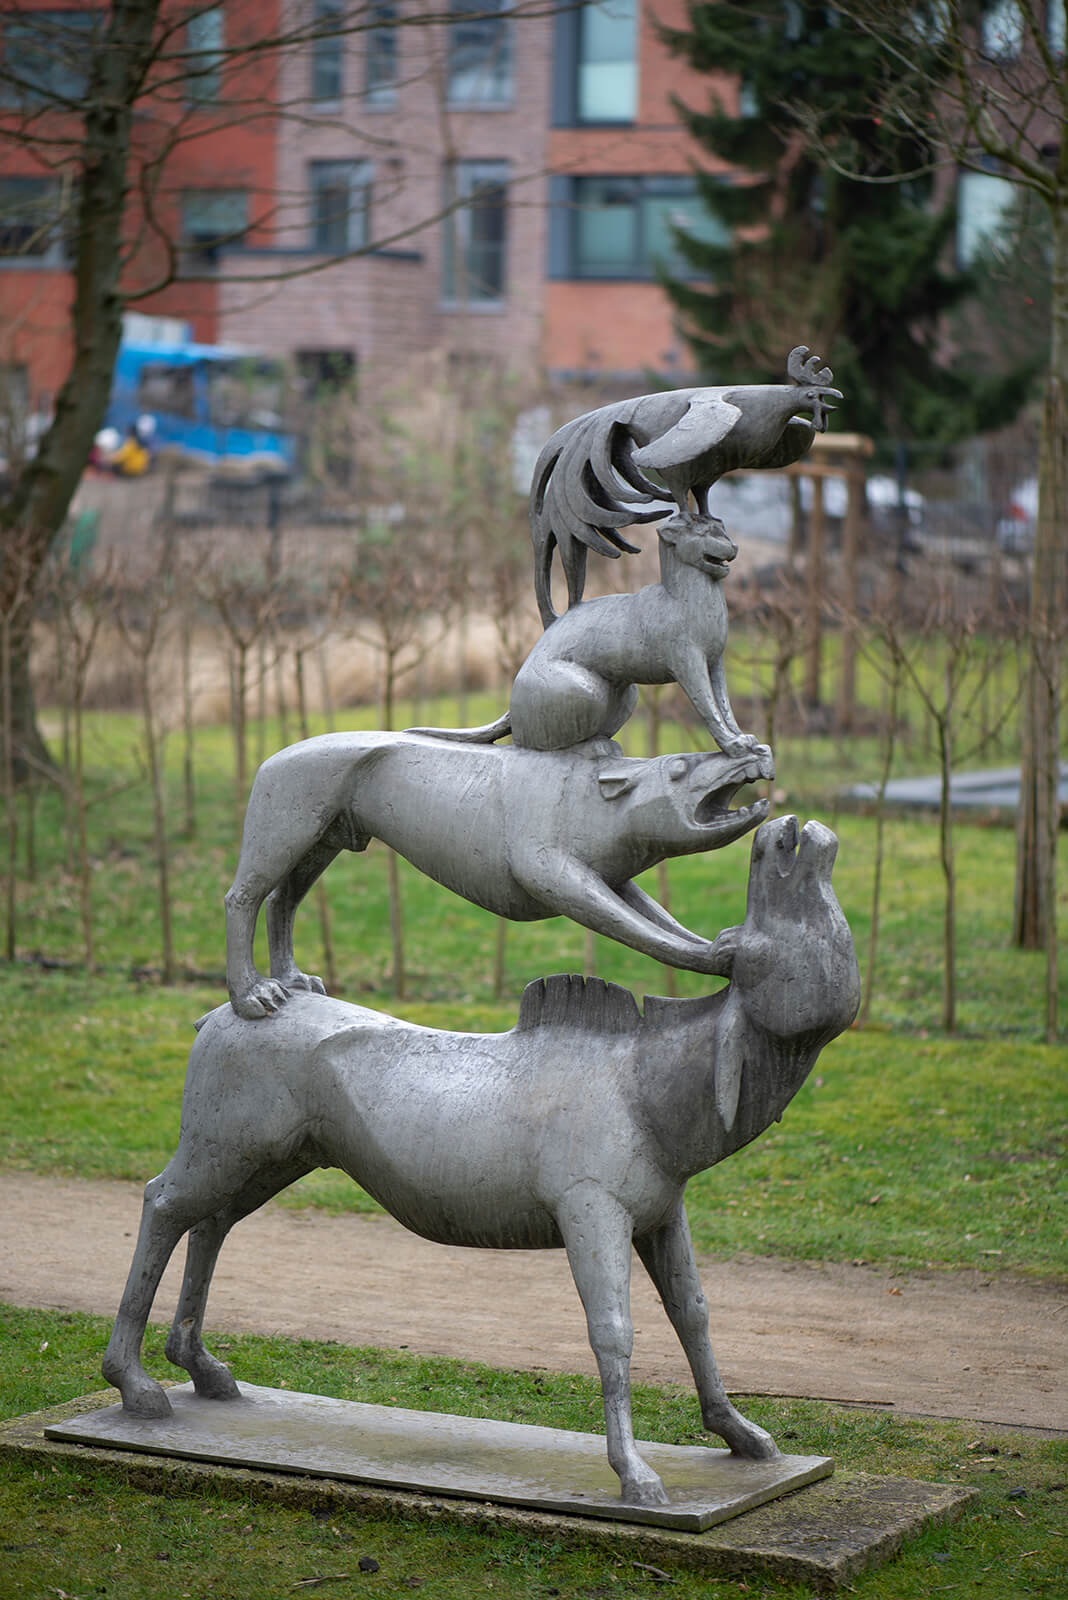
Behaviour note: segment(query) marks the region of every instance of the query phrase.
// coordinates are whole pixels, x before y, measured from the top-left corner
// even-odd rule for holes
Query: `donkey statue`
[[[565,1248],[583,1306],[603,1389],[608,1456],[627,1502],[653,1506],[667,1499],[661,1481],[636,1450],[631,1421],[629,1367],[632,1345],[629,1287],[632,1243],[649,1273],[683,1345],[697,1388],[704,1425],[740,1456],[760,1459],[778,1454],[773,1439],[731,1406],[717,1372],[684,1207],[687,1180],[745,1145],[782,1114],[826,1043],[851,1024],[859,1002],[859,978],[852,938],[830,883],[838,841],[825,826],[788,817],[763,823],[753,841],[745,923],[728,934],[733,963],[728,987],[704,998],[675,1001],[649,997],[642,1014],[629,991],[591,980],[557,976],[527,986],[515,1028],[505,1034],[468,1034],[426,1029],[310,992],[300,992],[274,1017],[248,1021],[226,1004],[203,1020],[190,1057],[177,1153],[147,1186],[139,1238],[103,1370],[132,1415],[155,1419],[171,1410],[166,1394],[140,1364],[144,1329],[163,1270],[182,1235],[189,1234],[186,1272],[166,1354],[189,1373],[199,1395],[224,1401],[240,1397],[231,1373],[203,1345],[202,1326],[214,1262],[231,1226],[295,1180],[319,1166],[343,1168],[405,1226],[434,1241],[491,1248]]]

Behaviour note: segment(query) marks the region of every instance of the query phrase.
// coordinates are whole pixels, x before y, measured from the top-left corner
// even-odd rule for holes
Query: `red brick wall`
[[[689,370],[688,356],[673,326],[672,308],[665,294],[656,283],[560,281],[549,284],[547,295],[545,349],[550,370],[589,373],[624,373],[638,375],[649,370],[664,372]]]

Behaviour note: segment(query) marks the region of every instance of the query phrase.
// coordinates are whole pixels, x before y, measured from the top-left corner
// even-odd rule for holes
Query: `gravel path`
[[[895,1277],[866,1267],[758,1260],[701,1263],[715,1348],[724,1379],[731,1392],[802,1396],[892,1407],[895,1411],[1068,1432],[1068,1288],[972,1272]],[[236,1227],[222,1253],[209,1305],[209,1329],[328,1339],[478,1360],[497,1366],[593,1372],[581,1309],[562,1252],[489,1252],[436,1246],[413,1236],[387,1218],[288,1211],[271,1204]],[[126,1278],[140,1213],[141,1191],[136,1184],[63,1180],[0,1173],[0,1300],[16,1305],[114,1314]],[[654,1292],[636,1260],[633,1293],[636,1332],[633,1371],[639,1381],[690,1383],[686,1365]],[[177,1295],[179,1251],[157,1298],[157,1320],[169,1320]]]

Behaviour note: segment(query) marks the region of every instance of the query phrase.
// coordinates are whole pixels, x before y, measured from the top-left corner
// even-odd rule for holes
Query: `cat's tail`
[[[469,729],[458,728],[414,727],[406,729],[406,733],[428,736],[450,741],[480,744],[491,744],[511,733],[511,711],[507,711],[492,723]]]

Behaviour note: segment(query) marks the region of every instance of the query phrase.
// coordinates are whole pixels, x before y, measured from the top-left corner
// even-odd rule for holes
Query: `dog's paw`
[[[273,1014],[284,1005],[288,997],[288,990],[283,984],[273,979],[261,978],[243,990],[230,992],[231,1005],[236,1014],[248,1020],[257,1020]]]

